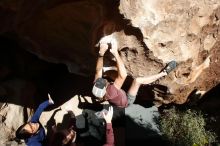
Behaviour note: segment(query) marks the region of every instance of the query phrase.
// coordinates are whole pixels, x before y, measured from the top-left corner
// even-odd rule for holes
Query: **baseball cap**
[[[106,86],[107,82],[106,79],[100,78],[99,78],[95,81],[92,91],[93,95],[99,98],[101,98],[105,95],[106,91]]]

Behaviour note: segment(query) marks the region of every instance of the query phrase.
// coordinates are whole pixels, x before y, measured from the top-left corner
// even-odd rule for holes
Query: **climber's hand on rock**
[[[111,43],[111,47],[110,51],[114,56],[118,54],[118,47],[117,40],[114,38],[112,38]]]
[[[112,34],[110,35],[105,36],[100,39],[99,44],[107,44],[111,42],[113,35]]]
[[[99,51],[99,55],[102,56],[103,56],[108,49],[108,44],[111,43],[112,37],[112,35],[108,35],[103,37],[102,37],[99,42],[100,50]]]
[[[99,56],[104,56],[105,53],[108,49],[108,44],[103,44],[105,43],[101,44],[100,45]]]

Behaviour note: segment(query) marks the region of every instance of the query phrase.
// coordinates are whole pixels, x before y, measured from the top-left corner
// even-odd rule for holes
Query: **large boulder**
[[[143,76],[147,76],[158,73],[169,61],[176,60],[179,66],[169,76],[159,80],[156,84],[164,86],[166,90],[159,94],[155,88],[154,95],[160,98],[167,98],[168,102],[173,102],[181,104],[187,101],[187,97],[196,91],[203,94],[219,83],[220,73],[217,68],[219,68],[219,39],[220,5],[220,1],[216,0],[209,1],[209,0],[202,1],[196,0],[190,1],[186,0],[176,1],[172,0],[168,2],[160,0],[153,1],[143,0],[138,1],[126,0],[121,0],[116,2],[96,0],[94,1],[85,0],[69,1],[68,0],[62,1],[58,0],[54,1],[43,1],[23,0],[22,2],[12,1],[4,1],[0,2],[1,13],[5,15],[0,16],[5,23],[1,24],[2,26],[1,32],[11,31],[16,33],[21,43],[26,50],[35,54],[39,57],[50,62],[66,64],[70,72],[88,76],[94,74],[95,69],[96,57],[98,49],[96,45],[101,37],[112,33],[118,41],[119,50],[128,72],[132,77]],[[6,14],[11,17],[6,20]]]
[[[192,91],[196,89],[197,90],[207,91],[211,88],[219,83],[219,73],[217,69],[219,62],[217,55],[219,51],[219,35],[220,1],[200,1],[196,0],[190,1],[171,1],[167,2],[161,0],[151,1],[146,0],[134,1],[121,0],[119,8],[124,17],[130,20],[132,26],[139,28],[143,36],[143,40],[142,40],[149,50],[150,54],[146,56],[147,60],[151,58],[149,68],[146,68],[146,63],[142,60],[139,70],[145,71],[151,74],[152,69],[154,73],[159,65],[153,65],[159,62],[164,64],[171,60],[176,60],[179,65],[175,71],[168,77],[159,83],[168,87],[170,92],[175,96],[173,100],[177,103],[184,103]],[[141,49],[135,48],[139,50]]]
[[[15,132],[18,127],[24,123],[24,114],[28,114],[25,112],[25,108],[23,106],[15,105],[17,104],[4,103],[6,104],[2,105],[0,113],[1,123],[2,126],[0,128],[1,133],[0,134],[0,144],[3,145],[25,145],[24,142],[17,143],[14,141],[13,141],[15,137]]]

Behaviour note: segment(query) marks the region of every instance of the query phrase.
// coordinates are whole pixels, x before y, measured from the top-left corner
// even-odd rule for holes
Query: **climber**
[[[103,99],[109,101],[110,103],[119,107],[126,107],[134,102],[140,86],[143,85],[151,83],[155,81],[164,76],[168,75],[171,71],[175,69],[177,64],[176,61],[172,61],[168,63],[166,67],[159,73],[148,77],[138,77],[134,79],[131,86],[126,95],[125,91],[121,89],[122,86],[127,76],[127,72],[124,64],[118,52],[118,48],[116,39],[111,35],[110,35],[103,37],[99,42],[99,46],[100,48],[96,66],[96,72],[94,81],[94,85],[92,89],[92,91],[93,95],[100,99]],[[108,49],[109,48],[108,44],[112,44],[111,45],[110,51],[115,58],[117,66],[118,74],[114,82],[110,83],[105,79],[102,77],[103,59],[105,53]]]
[[[54,102],[50,96],[50,94],[48,94],[48,100],[40,104],[30,121],[22,125],[17,129],[16,133],[16,137],[19,139],[24,139],[27,146],[42,146],[44,142],[46,135],[45,137],[45,133],[44,129],[39,121],[41,114],[44,110],[45,109],[50,105],[54,104]]]

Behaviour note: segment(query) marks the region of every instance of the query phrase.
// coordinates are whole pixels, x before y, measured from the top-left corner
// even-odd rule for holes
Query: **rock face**
[[[11,140],[13,140],[15,136],[15,132],[18,127],[24,123],[24,108],[21,106],[20,106],[13,104],[5,104],[3,105],[2,105],[0,113],[1,115],[1,122],[2,126],[0,128],[1,133],[0,136],[0,144],[3,145],[8,145],[6,144],[13,145],[24,145],[26,144],[22,143],[19,144],[14,141]]]
[[[220,52],[220,0],[166,0],[111,0],[24,0],[20,1],[14,0],[0,0],[0,33],[17,39],[21,46],[41,59],[48,62],[65,64],[68,68],[69,72],[85,76],[89,76],[94,75],[98,48],[97,42],[104,36],[111,34],[117,39],[120,53],[129,75],[134,78],[138,76],[149,76],[158,73],[170,60],[176,60],[178,64],[177,68],[170,74],[151,85],[150,90],[147,94],[143,94],[141,100],[148,98],[162,99],[163,103],[171,103],[182,104],[191,99],[196,99],[190,97],[199,97],[204,94],[220,82],[220,64],[219,60]],[[33,108],[32,97],[37,91],[34,85],[26,81],[14,78],[8,81],[8,76],[14,72],[8,68],[0,68],[0,94],[1,102],[5,101],[4,97],[8,96],[14,98],[1,105],[0,113],[1,123],[5,125],[0,127],[0,144],[6,144],[6,141],[13,139],[15,129],[30,117],[30,112],[26,106]],[[25,62],[32,62],[27,60],[19,60],[25,58],[12,51],[11,55],[2,55],[10,62],[17,62],[14,68],[21,67],[19,76],[26,76],[30,79],[35,75],[24,74],[25,71],[32,72],[37,72],[38,63],[30,63],[30,67],[25,66]],[[60,84],[64,87],[54,88],[55,92],[59,89],[66,89],[60,94],[53,93],[57,96],[58,101],[64,97],[68,98],[76,95],[72,91],[72,84],[66,88],[62,77],[56,83],[52,82],[52,87],[56,85]],[[127,109],[126,114],[130,112],[130,118],[136,119],[135,123],[145,126],[145,121],[141,119],[151,117],[145,111],[140,117],[137,112],[147,110],[140,105],[140,110],[135,109]],[[108,52],[105,62],[105,67],[115,62]],[[45,124],[52,113],[45,113],[42,118],[42,123]],[[46,87],[47,81],[54,81],[50,74],[44,79],[48,79],[44,83],[42,88]],[[208,104],[204,101],[201,106],[208,105],[206,109],[213,108],[212,104]],[[81,109],[77,109],[76,114],[78,116],[82,113]],[[35,80],[38,81],[38,74],[36,73]],[[15,114],[18,120],[13,120]],[[147,122],[153,123],[151,120],[147,119]],[[71,95],[64,95],[63,93],[68,94],[70,91]],[[65,83],[70,84],[70,79]],[[59,116],[56,119],[62,121]],[[17,57],[19,61],[13,59]],[[42,68],[46,70],[47,66]]]
[[[177,69],[168,76],[158,81],[157,84],[167,87],[165,94],[159,94],[155,88],[154,96],[165,98],[170,102],[174,102],[180,104],[186,102],[188,96],[196,90],[196,94],[204,93],[219,83],[220,73],[218,69],[220,65],[219,61],[220,17],[220,0],[195,0],[191,1],[187,0],[181,0],[177,1],[171,0],[167,1],[157,0],[154,1],[144,0],[135,1],[131,0],[110,1],[96,0],[92,1],[86,0],[68,1],[70,0],[60,1],[62,0],[49,1],[41,0],[37,1],[31,0],[24,0],[19,2],[13,1],[0,1],[0,7],[1,13],[0,18],[3,22],[0,32],[12,32],[17,34],[22,45],[30,52],[34,53],[39,57],[50,62],[66,64],[70,72],[85,75],[93,75],[95,70],[96,56],[98,49],[95,45],[101,37],[112,33],[118,41],[119,50],[129,74],[133,77],[142,76],[147,76],[158,73],[170,60],[175,60],[179,63]]]
[[[207,91],[212,86],[219,82],[219,73],[215,73],[214,77],[208,75],[213,73],[213,70],[218,63],[219,66],[218,57],[215,56],[219,46],[219,7],[220,1],[199,1],[195,0],[191,1],[163,1],[159,0],[153,1],[144,0],[138,1],[130,1],[122,0],[119,7],[120,11],[127,19],[131,20],[132,26],[139,28],[143,36],[143,41],[152,54],[146,57],[150,58],[154,57],[160,60],[159,62],[165,63],[171,60],[175,60],[180,64],[174,73],[170,75],[171,80],[166,79],[160,82],[168,87],[169,87],[171,93],[175,93],[176,102],[183,103],[190,92],[195,89]],[[212,79],[212,84],[209,83]]]

